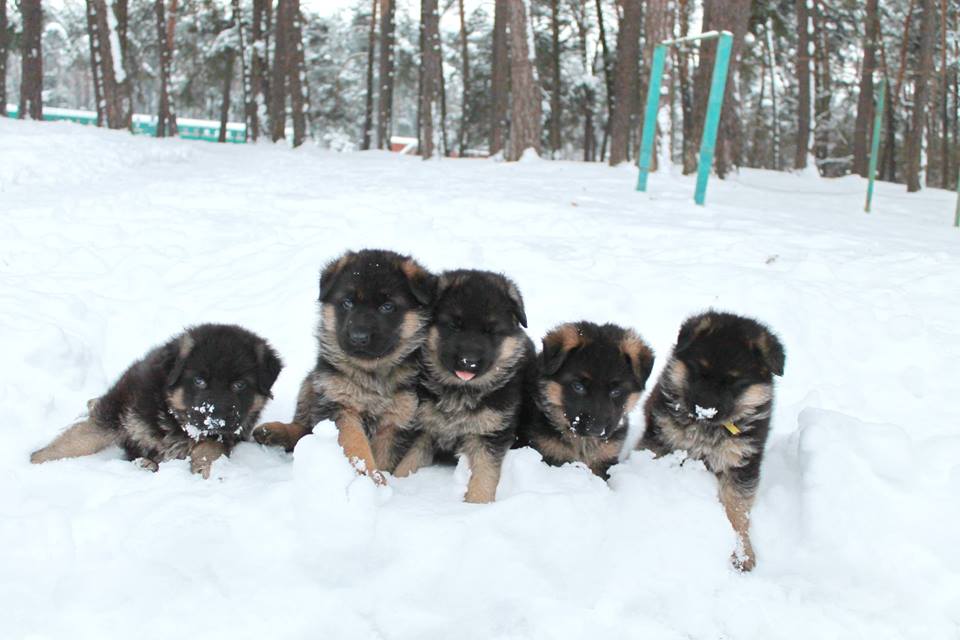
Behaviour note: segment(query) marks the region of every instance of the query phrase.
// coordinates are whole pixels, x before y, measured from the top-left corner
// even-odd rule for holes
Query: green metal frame
[[[879,90],[875,98],[875,116],[873,126],[871,149],[871,153],[869,161],[868,178],[868,187],[865,205],[865,212],[870,214],[874,189],[875,177],[878,159],[886,92],[887,80],[885,79],[879,86]]]
[[[651,164],[660,96],[666,53],[668,47],[695,41],[717,39],[717,49],[700,148],[695,199],[696,204],[701,205],[705,203],[706,189],[713,160],[719,123],[724,99],[733,40],[732,33],[725,31],[713,31],[696,36],[664,41],[656,47],[651,65],[651,71],[639,158],[639,172],[637,191],[646,192]]]

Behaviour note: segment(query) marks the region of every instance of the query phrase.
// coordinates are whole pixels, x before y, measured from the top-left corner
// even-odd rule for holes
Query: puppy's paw
[[[484,504],[493,503],[495,500],[495,495],[491,495],[489,492],[483,491],[476,491],[468,490],[464,497],[464,502],[475,504]]]
[[[282,447],[288,451],[292,451],[294,447],[299,440],[305,433],[301,426],[294,423],[270,422],[259,425],[255,428],[252,434],[254,440],[260,444],[270,446]]]
[[[385,475],[379,470],[375,468],[368,468],[366,461],[358,457],[350,457],[349,461],[356,471],[358,475],[366,475],[370,477],[377,486],[387,486],[387,481]]]
[[[742,539],[733,553],[730,558],[732,566],[738,571],[743,572],[748,572],[753,570],[756,564],[756,557],[749,540],[744,541]]]
[[[223,444],[215,441],[202,441],[193,446],[190,456],[191,472],[199,474],[205,479],[209,479],[213,463],[222,456],[225,452]]]
[[[158,472],[159,466],[157,462],[151,459],[144,457],[139,457],[132,461],[134,465],[141,469],[152,472]]]

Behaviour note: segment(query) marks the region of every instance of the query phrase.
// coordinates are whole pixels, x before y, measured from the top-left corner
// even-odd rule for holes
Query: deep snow
[[[956,194],[931,189],[910,197],[897,185],[879,184],[872,215],[862,214],[864,182],[752,171],[710,184],[706,209],[692,205],[692,179],[654,173],[649,195],[634,193],[635,170],[564,162],[422,161],[378,152],[339,155],[315,150],[160,141],[57,123],[0,121],[0,399],[0,638],[167,638],[185,633],[197,638],[956,638],[960,633],[960,427],[958,418],[960,335],[960,232],[950,226]],[[504,271],[521,284],[534,339],[559,322],[584,318],[632,325],[654,346],[661,366],[684,316],[711,306],[755,316],[777,330],[788,352],[752,526],[759,567],[741,576],[727,564],[735,540],[715,496],[715,481],[699,464],[636,453],[615,469],[609,487],[580,467],[549,468],[527,449],[509,454],[495,505],[462,505],[467,469],[430,468],[381,490],[353,474],[328,427],[301,442],[293,456],[245,443],[204,482],[183,461],[167,463],[154,475],[121,460],[118,451],[31,467],[27,454],[62,429],[134,359],[191,323],[237,322],[269,338],[287,361],[264,419],[289,419],[298,385],[314,358],[317,274],[321,264],[344,249],[382,246],[414,254],[433,269],[473,266]]]

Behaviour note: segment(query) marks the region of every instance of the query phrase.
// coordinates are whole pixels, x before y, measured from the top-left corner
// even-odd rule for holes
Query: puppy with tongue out
[[[396,468],[394,475],[401,477],[433,463],[439,453],[466,455],[471,471],[465,501],[483,503],[495,500],[503,457],[515,440],[517,421],[524,385],[533,373],[535,350],[524,330],[527,323],[522,297],[515,283],[502,275],[486,271],[456,270],[440,275],[432,325],[421,351],[421,374],[418,388],[419,404],[414,423],[419,435]]]

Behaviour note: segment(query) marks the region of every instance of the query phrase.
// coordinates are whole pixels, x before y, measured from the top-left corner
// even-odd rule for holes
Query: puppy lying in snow
[[[213,461],[229,453],[236,443],[248,437],[271,393],[271,388],[283,367],[279,357],[264,339],[242,328],[231,325],[206,324],[191,328],[151,351],[127,370],[106,394],[88,403],[89,415],[63,432],[48,445],[32,454],[31,462],[36,464],[52,460],[93,454],[113,444],[121,446],[129,458],[147,469],[156,470],[160,462],[190,457],[192,471],[208,478]]]

